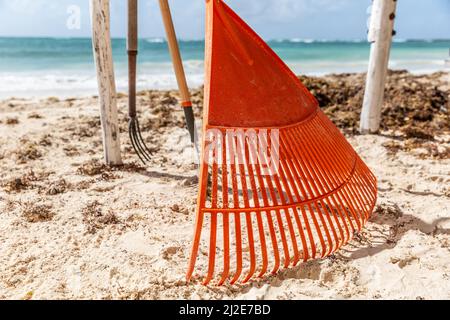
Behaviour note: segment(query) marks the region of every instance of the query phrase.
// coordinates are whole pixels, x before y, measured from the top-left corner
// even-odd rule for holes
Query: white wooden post
[[[110,32],[110,0],[91,0],[90,4],[92,25],[92,30],[93,48],[97,74],[100,107],[104,154],[105,161],[109,165],[120,165],[122,162],[120,151],[120,138],[118,121],[116,89]]]
[[[383,104],[385,87],[392,39],[396,9],[397,0],[373,0],[372,11],[369,34],[369,41],[372,42],[370,56],[369,67],[367,75],[365,92],[361,118],[360,131],[365,134],[379,131],[381,120],[381,109]]]

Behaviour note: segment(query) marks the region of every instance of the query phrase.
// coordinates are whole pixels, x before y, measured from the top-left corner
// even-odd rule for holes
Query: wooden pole
[[[101,119],[104,154],[105,161],[109,165],[120,165],[122,162],[120,151],[120,134],[118,122],[116,89],[110,32],[110,0],[91,0],[90,4],[91,6],[92,34],[93,48],[97,74]]]
[[[393,32],[397,0],[373,0],[371,20],[368,40],[372,43],[371,48],[369,65],[366,82],[366,86],[362,111],[361,118],[360,131],[364,134],[377,132],[379,130],[381,121],[381,110],[383,103],[385,86],[387,74]]]
[[[196,155],[199,157],[198,131],[196,126],[194,114],[189,90],[184,69],[180,50],[172,17],[168,0],[159,0],[160,8],[166,32],[169,50],[170,52],[174,68],[181,97],[181,103],[183,107],[188,130],[190,134],[192,143],[196,151]]]
[[[160,0],[159,2],[164,25],[165,27],[169,49],[173,63],[176,77],[178,83],[182,101],[183,104],[190,104],[191,100],[186,78],[179,47],[175,30],[168,2],[168,0]]]

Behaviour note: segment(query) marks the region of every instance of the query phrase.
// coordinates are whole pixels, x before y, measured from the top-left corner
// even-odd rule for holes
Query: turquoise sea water
[[[17,96],[73,95],[94,94],[97,86],[90,39],[21,38],[0,38],[0,97]],[[269,44],[297,74],[319,75],[344,72],[364,72],[367,68],[370,46],[366,41],[315,41],[292,39],[290,40],[269,41]],[[406,69],[416,73],[427,73],[446,69],[445,60],[449,58],[450,40],[419,41],[396,41],[393,45],[390,67],[394,69]],[[160,39],[142,39],[140,43],[138,87],[142,89],[175,88],[176,84],[169,58],[166,41]],[[181,41],[180,45],[190,86],[200,86],[203,82],[203,59],[204,43],[200,41]],[[127,85],[126,44],[124,39],[113,39],[113,46],[117,84],[120,91],[125,91]]]

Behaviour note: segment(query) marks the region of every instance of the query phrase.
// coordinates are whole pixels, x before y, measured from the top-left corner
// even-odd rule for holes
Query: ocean
[[[15,97],[70,96],[91,95],[96,93],[97,85],[90,39],[60,38],[0,38],[0,98]],[[332,73],[363,72],[367,69],[370,47],[366,41],[320,41],[291,39],[269,41],[269,44],[297,74],[314,75],[322,75]],[[406,69],[415,73],[429,73],[450,68],[444,61],[449,58],[450,40],[421,41],[417,40],[395,40],[391,55],[390,69]],[[176,82],[169,56],[166,42],[162,39],[141,39],[140,43],[138,89],[167,89],[176,88]],[[179,41],[190,87],[199,87],[203,82],[204,43],[200,41]],[[113,49],[118,91],[127,91],[127,68],[126,41],[122,39],[113,39]]]

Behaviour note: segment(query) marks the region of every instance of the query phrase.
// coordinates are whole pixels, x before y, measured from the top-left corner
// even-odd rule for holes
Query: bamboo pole
[[[91,13],[93,49],[96,67],[98,85],[103,143],[105,162],[109,165],[120,165],[122,162],[120,151],[120,134],[118,122],[117,103],[115,79],[113,61],[110,31],[110,0],[91,0],[90,4]]]
[[[372,42],[371,48],[369,65],[366,82],[366,86],[361,117],[360,131],[364,134],[377,132],[379,130],[381,121],[381,111],[383,103],[385,86],[392,40],[397,0],[373,0],[372,13],[369,34],[369,41]]]

